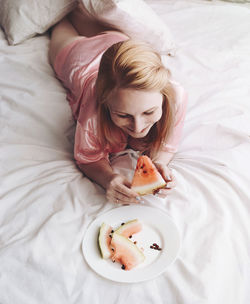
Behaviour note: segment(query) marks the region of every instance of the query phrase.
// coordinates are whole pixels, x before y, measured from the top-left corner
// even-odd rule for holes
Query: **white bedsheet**
[[[104,190],[85,178],[75,165],[73,158],[73,146],[74,124],[63,87],[55,77],[47,56],[49,39],[47,35],[33,38],[18,46],[8,46],[2,30],[0,34],[0,80],[1,140],[0,153],[1,157],[0,212],[0,304],[57,304],[99,303],[118,304],[127,303],[240,304],[250,304],[250,119],[250,6],[219,1],[185,0],[147,0],[149,4],[158,12],[170,28],[179,47],[176,57],[164,59],[173,75],[188,91],[189,103],[185,126],[179,151],[170,165],[177,179],[177,187],[166,200],[149,196],[144,204],[165,210],[174,220],[181,232],[182,246],[177,260],[161,275],[155,279],[143,283],[129,284],[116,283],[98,276],[86,263],[81,251],[81,243],[87,227],[99,215],[115,206],[106,202]],[[113,162],[116,169],[131,175],[133,170],[129,165],[129,156],[124,155]]]

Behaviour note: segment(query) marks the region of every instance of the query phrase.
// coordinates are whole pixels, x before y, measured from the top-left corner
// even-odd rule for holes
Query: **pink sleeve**
[[[74,155],[77,164],[85,164],[98,161],[104,158],[108,159],[109,154],[107,150],[102,148],[100,143],[96,135],[93,131],[89,130],[83,129],[80,123],[78,121],[77,123],[75,136]]]
[[[181,139],[184,122],[186,114],[187,106],[187,100],[188,102],[187,94],[183,88],[179,85],[175,83],[173,83],[176,91],[176,116],[174,128],[172,135],[170,137],[164,145],[163,151],[169,152],[172,153],[176,153],[178,148],[179,143]]]

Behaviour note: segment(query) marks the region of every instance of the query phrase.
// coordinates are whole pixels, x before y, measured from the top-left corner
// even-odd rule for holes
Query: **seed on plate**
[[[120,267],[124,270],[125,270],[125,266],[124,264]]]
[[[150,248],[155,250],[159,250],[159,251],[163,249],[161,248],[160,247],[157,243],[153,243],[150,247]]]

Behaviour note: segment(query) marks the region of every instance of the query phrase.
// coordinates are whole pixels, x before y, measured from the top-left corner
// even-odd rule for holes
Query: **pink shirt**
[[[127,135],[121,130],[119,134],[115,135],[119,137],[119,145],[112,148],[107,145],[105,149],[101,147],[97,132],[97,105],[95,95],[95,84],[101,57],[105,50],[115,43],[126,40],[127,36],[119,32],[109,31],[93,37],[82,37],[74,41],[62,49],[58,54],[54,63],[54,68],[58,78],[60,79],[67,90],[67,98],[71,107],[73,115],[77,123],[75,137],[74,156],[78,164],[85,164],[97,161],[103,158],[108,159],[110,153],[120,152],[126,148],[127,144]],[[170,152],[176,152],[178,144],[180,139],[186,111],[187,99],[187,95],[181,86],[177,83],[173,83],[176,90],[176,119],[174,131],[172,136],[164,146],[164,150]]]

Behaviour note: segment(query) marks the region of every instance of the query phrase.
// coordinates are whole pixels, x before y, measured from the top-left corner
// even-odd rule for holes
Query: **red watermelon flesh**
[[[139,219],[135,219],[130,221],[129,221],[120,226],[115,232],[120,234],[127,238],[131,236],[136,233],[140,232],[142,229],[142,224],[137,220]]]
[[[157,190],[166,186],[166,182],[165,181],[149,157],[145,155],[143,155],[138,158],[136,167],[133,178],[132,183],[131,189],[132,189],[140,195],[152,194]]]
[[[134,243],[122,235],[118,233],[114,232],[112,237],[111,244],[112,249],[113,248],[114,252],[112,256],[112,260],[121,264],[123,269],[126,270],[130,270],[138,265],[144,261],[145,257],[144,255]]]

